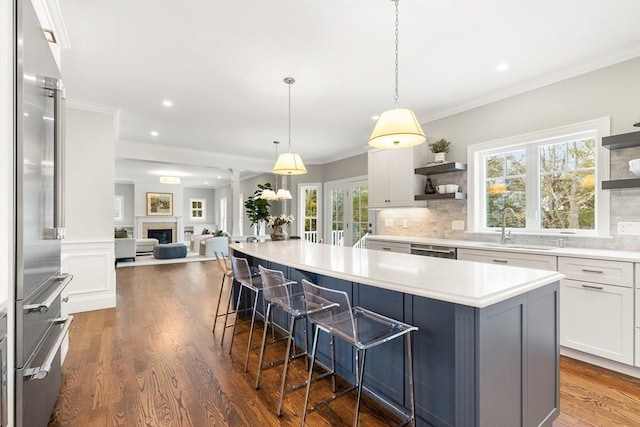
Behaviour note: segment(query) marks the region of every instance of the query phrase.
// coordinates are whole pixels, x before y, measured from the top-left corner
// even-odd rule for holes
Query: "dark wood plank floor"
[[[179,264],[124,268],[117,269],[117,308],[77,314],[70,333],[70,349],[63,368],[63,385],[51,418],[50,427],[65,426],[298,426],[304,391],[300,390],[287,395],[283,417],[279,418],[274,414],[277,404],[280,368],[264,371],[261,390],[254,389],[257,354],[252,354],[248,373],[243,372],[247,333],[237,336],[231,357],[219,345],[220,329],[213,337],[211,329],[221,277],[212,261]],[[561,365],[561,415],[553,425],[557,427],[582,426],[640,425],[640,380],[564,358]],[[354,397],[347,396],[308,417],[308,426],[344,426],[352,424]],[[395,425],[393,417],[374,403],[365,399],[361,420],[361,426]],[[296,382],[304,377],[303,364],[298,361],[293,366],[290,377]],[[319,383],[312,396],[320,399],[329,393],[328,384]],[[275,360],[284,348],[275,345],[266,355]],[[259,343],[260,334],[255,334],[254,343]]]

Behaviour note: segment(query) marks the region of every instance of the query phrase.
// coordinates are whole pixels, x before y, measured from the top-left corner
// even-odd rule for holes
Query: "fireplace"
[[[173,243],[173,229],[148,229],[147,232],[147,238],[154,238],[158,240],[160,244]]]

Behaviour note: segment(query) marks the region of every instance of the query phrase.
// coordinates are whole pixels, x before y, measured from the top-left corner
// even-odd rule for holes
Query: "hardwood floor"
[[[247,334],[237,336],[231,357],[220,346],[221,327],[213,337],[211,330],[221,277],[212,261],[205,262],[116,269],[118,294],[117,308],[77,314],[70,332],[70,349],[63,367],[63,385],[49,423],[49,427],[128,426],[297,426],[305,390],[289,393],[285,398],[284,415],[279,419],[275,414],[279,389],[279,369],[263,371],[260,390],[254,390],[257,351],[252,353],[248,373],[243,372]],[[554,423],[555,427],[584,426],[640,426],[640,380],[564,358],[561,362],[561,414]],[[349,395],[308,416],[308,426],[346,426],[352,424],[354,397]],[[361,426],[395,425],[394,417],[366,398],[361,413]],[[294,362],[290,374],[292,383],[300,381],[304,375],[304,365],[301,360]],[[319,400],[329,393],[328,384],[320,381],[311,396]],[[283,352],[283,345],[276,345],[269,349],[264,359],[277,359]],[[253,343],[258,344],[263,330],[259,327]]]

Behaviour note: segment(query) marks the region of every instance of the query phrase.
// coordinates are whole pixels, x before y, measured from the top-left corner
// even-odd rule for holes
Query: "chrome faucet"
[[[514,221],[516,218],[515,213],[513,209],[509,207],[503,208],[502,215],[501,239],[501,244],[506,244],[509,239],[510,241],[511,237],[511,230],[508,231],[508,233],[505,233],[506,227],[506,215],[509,211],[510,212]]]

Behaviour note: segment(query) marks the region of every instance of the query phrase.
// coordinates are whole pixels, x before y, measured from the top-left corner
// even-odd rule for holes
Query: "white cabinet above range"
[[[405,207],[426,206],[426,202],[414,201],[415,194],[423,193],[426,177],[413,174],[416,167],[419,163],[413,147],[406,148],[383,150],[369,150],[368,155],[368,172],[369,208]]]

